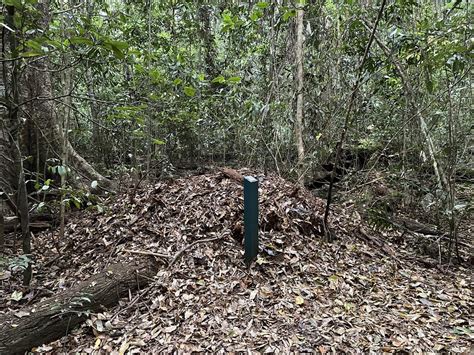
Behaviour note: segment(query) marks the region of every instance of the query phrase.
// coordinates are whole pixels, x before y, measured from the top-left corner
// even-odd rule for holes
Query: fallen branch
[[[53,227],[54,224],[57,223],[57,219],[53,216],[46,214],[31,214],[30,217],[30,229],[34,231],[44,230]],[[8,233],[12,232],[16,230],[21,230],[20,221],[17,216],[10,216],[8,217],[4,217],[4,232]]]
[[[210,238],[206,239],[202,239],[194,242],[188,245],[176,253],[172,260],[169,264],[168,268],[170,268],[178,259],[185,251],[193,247],[198,244],[202,243],[215,241],[223,238],[220,236],[218,237]]]
[[[133,254],[144,255],[151,256],[155,256],[161,258],[166,258],[164,259],[170,258],[170,256],[165,254],[156,253],[156,252],[143,251],[135,250],[124,249],[121,251],[127,252]]]
[[[162,254],[154,252],[134,250],[124,249],[121,251],[127,252],[133,254],[145,255],[150,256],[154,256],[166,259],[171,259],[171,260],[168,264],[168,268],[169,268],[176,263],[176,262],[183,253],[187,250],[193,247],[198,244],[203,243],[215,241],[223,238],[219,236],[220,237],[218,237],[203,239],[198,240],[188,245],[180,250],[172,257],[170,255]]]

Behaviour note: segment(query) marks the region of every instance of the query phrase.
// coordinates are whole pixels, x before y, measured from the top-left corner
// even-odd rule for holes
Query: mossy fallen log
[[[119,299],[127,295],[130,290],[134,290],[146,286],[152,279],[156,272],[156,267],[152,261],[143,261],[136,264],[116,264],[109,266],[105,270],[72,288],[44,301],[21,310],[21,319],[18,315],[18,311],[12,314],[0,315],[0,354],[22,354],[34,347],[54,341],[66,335],[75,327],[87,319],[88,312],[99,312],[118,303]]]

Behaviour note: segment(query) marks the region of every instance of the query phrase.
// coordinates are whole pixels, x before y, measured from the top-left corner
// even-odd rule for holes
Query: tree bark
[[[128,295],[129,290],[135,290],[148,284],[154,275],[156,271],[151,260],[140,263],[129,265],[117,264],[110,266],[100,273],[79,284],[71,289],[22,310],[26,316],[19,317],[18,313],[0,316],[0,354],[22,354],[33,347],[48,343],[68,334],[76,326],[87,319],[87,312],[99,312],[118,303],[120,298]]]
[[[5,99],[8,109],[8,114],[6,119],[2,128],[7,130],[1,134],[7,137],[7,151],[11,154],[9,162],[12,164],[4,170],[13,171],[15,176],[9,175],[10,181],[2,181],[2,190],[9,190],[14,193],[17,209],[17,213],[20,219],[20,227],[22,238],[23,254],[29,257],[31,253],[30,233],[29,224],[29,213],[23,160],[20,141],[20,134],[22,126],[19,115],[19,61],[14,60],[9,69],[4,66],[4,78],[10,79],[4,83],[5,87]],[[6,6],[6,22],[11,30],[9,30],[8,39],[9,51],[13,56],[17,56],[17,44],[18,44],[15,24],[14,20],[15,12],[15,6]],[[24,272],[23,285],[29,285],[32,274],[30,261],[29,260]],[[2,50],[5,55],[5,42],[3,42]]]
[[[0,253],[3,253],[4,249],[5,240],[5,236],[4,217],[3,212],[0,207]]]
[[[68,155],[70,166],[77,176],[90,181],[97,180],[99,185],[107,188],[111,186],[111,181],[105,178],[99,173],[84,159],[77,153],[63,132],[58,117],[57,119],[56,108],[54,104],[54,92],[51,78],[51,74],[48,70],[48,58],[35,60],[34,65],[27,64],[25,71],[25,75],[22,81],[21,105],[23,109],[28,122],[27,127],[28,131],[23,134],[28,137],[28,154],[36,158],[34,161],[39,161],[38,165],[41,169],[48,165],[47,161],[49,158],[62,159],[63,156]],[[37,8],[43,15],[40,25],[43,29],[49,27],[50,17],[48,0],[36,5]],[[31,146],[33,142],[37,142],[41,150],[37,151],[36,146]],[[32,171],[36,170],[36,167],[31,167]],[[65,93],[66,96],[72,93]]]
[[[303,137],[303,120],[304,98],[303,94],[304,84],[303,57],[303,26],[304,10],[300,6],[297,10],[296,26],[297,32],[296,47],[295,49],[297,69],[296,81],[297,93],[296,112],[295,133],[298,158],[297,166],[298,164],[298,183],[303,186],[305,179],[303,161],[305,155]]]

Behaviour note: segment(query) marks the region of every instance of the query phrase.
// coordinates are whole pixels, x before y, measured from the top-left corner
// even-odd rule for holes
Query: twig
[[[113,321],[117,316],[126,311],[130,309],[137,301],[148,293],[152,288],[150,285],[149,287],[148,287],[144,289],[134,297],[126,307],[121,309],[113,315],[110,319],[110,321]]]
[[[176,263],[176,262],[181,256],[185,251],[193,247],[198,244],[203,243],[210,242],[218,240],[223,238],[220,236],[218,237],[203,239],[198,240],[186,246],[176,253],[168,264],[168,269]],[[127,252],[133,254],[146,255],[150,256],[154,256],[166,259],[170,259],[172,257],[169,255],[152,252],[146,251],[131,250],[127,249],[123,249],[122,251]]]
[[[191,248],[200,243],[210,242],[218,240],[224,238],[220,236],[218,237],[198,240],[188,245],[176,253],[172,260],[169,264],[168,269],[171,268],[182,254],[187,250]]]
[[[170,255],[162,254],[153,252],[145,251],[131,250],[127,249],[123,249],[122,251],[127,252],[133,254],[146,255],[150,256],[154,256],[167,259],[171,257]]]

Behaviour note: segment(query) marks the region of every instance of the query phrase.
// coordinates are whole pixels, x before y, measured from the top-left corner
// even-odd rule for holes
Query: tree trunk
[[[303,115],[304,103],[303,90],[304,86],[303,57],[303,26],[304,10],[300,7],[297,11],[296,26],[297,32],[296,49],[295,47],[297,70],[296,80],[297,94],[295,132],[297,149],[298,159],[298,182],[300,185],[304,185],[304,168],[303,163],[305,152],[304,153],[303,130]]]
[[[75,175],[89,181],[97,180],[102,187],[111,187],[111,181],[105,178],[100,174],[86,161],[76,152],[67,138],[63,133],[60,124],[60,120],[57,116],[54,103],[54,92],[51,80],[51,75],[48,69],[48,61],[46,57],[45,59],[39,59],[25,69],[25,75],[22,82],[22,91],[21,96],[23,103],[24,109],[28,123],[27,127],[28,131],[23,133],[28,137],[27,143],[29,155],[35,157],[39,162],[38,166],[45,169],[48,165],[47,160],[51,158],[60,159],[67,153],[70,165]],[[40,24],[42,28],[47,28],[50,22],[49,5],[47,1],[36,5],[37,9],[44,14]],[[40,152],[36,148],[31,145],[35,142],[39,142]],[[32,171],[36,170],[36,167],[31,167]],[[72,93],[66,93],[67,96]]]
[[[5,234],[4,221],[4,217],[3,212],[0,207],[0,253],[3,253],[4,249],[5,239]]]
[[[68,334],[76,326],[87,319],[87,312],[99,312],[118,303],[120,298],[128,295],[129,290],[134,290],[142,287],[149,283],[156,271],[151,261],[130,265],[114,264],[100,273],[79,284],[71,289],[22,310],[25,316],[21,316],[17,313],[0,317],[0,354],[22,354],[34,347],[51,342]]]
[[[29,220],[29,213],[23,161],[20,140],[21,122],[19,116],[19,61],[14,60],[8,69],[6,65],[3,69],[4,78],[9,78],[4,82],[5,88],[5,99],[8,109],[8,117],[4,122],[3,128],[7,130],[1,134],[9,138],[6,143],[7,150],[10,155],[8,170],[13,171],[14,177],[10,175],[10,181],[2,181],[3,189],[12,191],[15,197],[16,211],[20,219],[20,227],[22,238],[23,254],[29,258],[31,251]],[[17,35],[15,31],[15,21],[14,23],[15,10],[15,6],[6,6],[6,22],[9,28],[8,39],[9,52],[15,56],[17,55]],[[23,285],[29,285],[31,278],[31,264],[29,260],[24,272]],[[4,39],[2,51],[6,52],[4,44],[7,42]]]

